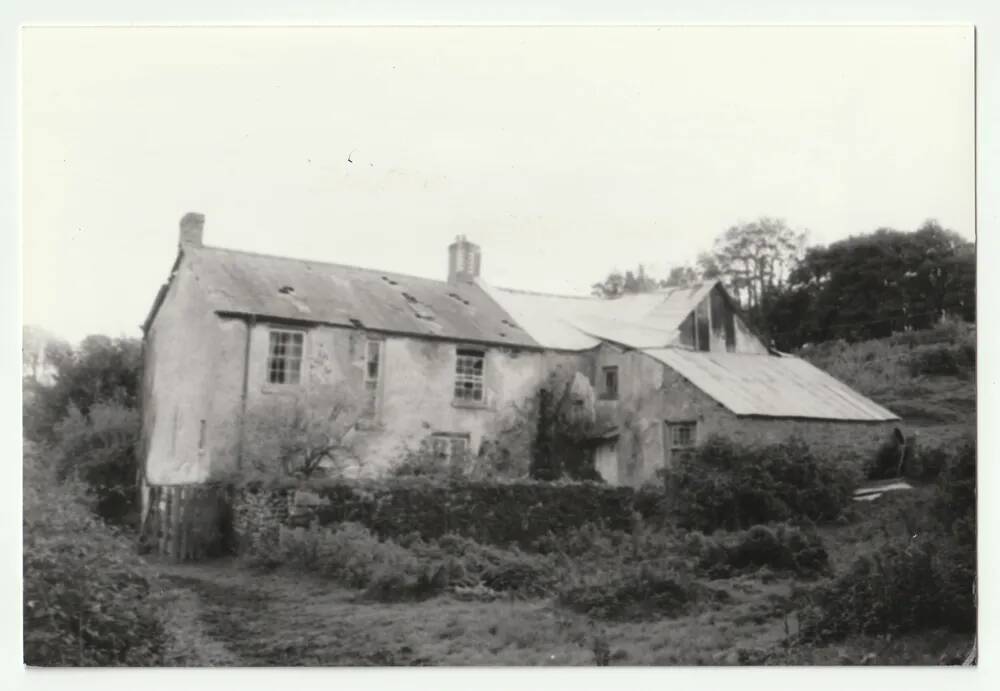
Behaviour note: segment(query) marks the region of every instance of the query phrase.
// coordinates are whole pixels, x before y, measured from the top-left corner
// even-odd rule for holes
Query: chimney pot
[[[180,222],[180,227],[179,242],[180,246],[201,247],[203,244],[203,236],[205,217],[202,213],[190,212],[183,216]]]

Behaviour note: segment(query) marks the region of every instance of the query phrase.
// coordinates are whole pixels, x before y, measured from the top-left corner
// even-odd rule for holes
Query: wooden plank
[[[190,525],[189,514],[191,491],[184,488],[179,488],[179,495],[180,499],[179,506],[179,533],[178,540],[179,544],[178,559],[180,561],[186,560],[188,556],[189,535],[188,533]]]
[[[168,524],[170,495],[167,487],[160,487],[160,498],[158,503],[159,519],[159,540],[158,553],[161,555],[167,555],[167,546]]]
[[[191,516],[191,559],[199,561],[202,557],[202,546],[204,530],[203,523],[203,512],[204,492],[203,488],[196,488],[192,499]]]
[[[182,501],[180,488],[175,487],[171,487],[172,500],[172,504],[170,528],[171,532],[170,547],[170,557],[175,560],[179,560],[180,540],[180,529],[181,507]]]

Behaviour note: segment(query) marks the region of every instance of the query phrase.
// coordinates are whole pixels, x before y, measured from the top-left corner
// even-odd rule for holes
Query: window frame
[[[275,326],[267,326],[267,347],[264,366],[264,383],[266,388],[284,389],[302,386],[305,379],[305,370],[307,334],[306,330]],[[298,356],[290,356],[287,352],[280,355],[275,355],[273,343],[275,335],[287,334],[293,338],[298,337],[300,341]],[[285,361],[285,381],[272,381],[272,363],[279,357]],[[298,367],[295,371],[297,375],[296,381],[288,381],[288,362],[297,360]]]
[[[698,426],[697,421],[666,421],[670,451],[687,451],[697,446],[698,440],[697,430]],[[679,443],[675,442],[675,432],[687,431],[689,429],[689,438],[687,443]]]
[[[482,407],[486,406],[486,366],[487,352],[485,348],[457,347],[456,352],[455,367],[453,377],[452,396],[453,404],[461,406]],[[463,358],[478,358],[479,364],[479,373],[475,374],[475,359],[471,367],[472,372],[462,372]],[[478,397],[474,395],[470,397],[462,395],[458,392],[470,390],[475,394],[478,390]],[[470,382],[473,386],[469,390],[463,385]]]
[[[664,456],[665,462],[668,467],[672,466],[682,457],[693,453],[697,447],[699,436],[699,425],[697,420],[665,420],[664,425]],[[675,444],[675,432],[683,429],[690,429],[689,440],[687,444]]]
[[[370,421],[378,419],[380,411],[381,385],[383,375],[385,358],[384,353],[384,339],[376,338],[370,336],[365,339],[364,354],[363,383],[366,397],[363,417]],[[372,377],[371,367],[373,363],[372,354],[374,349],[375,356],[374,361],[376,372]]]
[[[471,455],[471,436],[469,433],[453,432],[435,432],[430,435],[431,443],[431,453],[448,465],[452,464],[455,459],[455,442],[461,442],[462,448],[460,452],[466,456]],[[444,454],[440,455],[437,449],[437,443],[443,443],[446,450]]]
[[[615,365],[602,366],[602,388],[601,399],[606,400],[618,400],[620,392],[620,384],[619,367]],[[608,381],[608,375],[613,373],[614,382],[614,386],[609,388]]]

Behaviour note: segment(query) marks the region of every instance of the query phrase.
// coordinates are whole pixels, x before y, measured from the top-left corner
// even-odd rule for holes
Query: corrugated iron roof
[[[346,326],[360,326],[374,330],[523,347],[539,348],[539,344],[478,286],[470,283],[451,284],[441,281],[343,265],[272,256],[219,248],[203,247],[184,249],[192,270],[205,290],[211,305],[216,311]]]
[[[624,296],[611,299],[556,295],[492,287],[480,279],[478,284],[497,302],[543,347],[564,350],[582,350],[594,347],[604,339],[633,347],[650,347],[665,346],[677,341],[679,325],[719,281],[708,281],[688,287]]]
[[[868,399],[806,361],[788,355],[764,355],[708,352],[696,352],[682,347],[642,349],[647,354],[672,368],[705,393],[738,415],[854,421],[886,421],[900,419],[894,413]]]

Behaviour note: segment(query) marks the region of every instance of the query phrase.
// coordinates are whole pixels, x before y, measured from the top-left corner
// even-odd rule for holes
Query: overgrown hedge
[[[931,511],[910,518],[907,533],[895,536],[873,553],[859,556],[844,575],[812,594],[811,618],[803,624],[803,632],[808,640],[835,640],[854,633],[876,634],[895,633],[945,626],[960,632],[974,632],[976,625],[976,448],[974,440],[969,440],[956,450],[939,478]]]
[[[668,509],[679,526],[711,532],[718,529],[739,530],[763,523],[804,520],[820,522],[835,520],[849,503],[859,478],[850,465],[818,454],[803,441],[795,438],[776,444],[743,446],[721,437],[711,437],[690,458],[683,460],[666,478],[671,501]]]
[[[237,535],[245,539],[276,537],[278,524],[305,525],[315,521],[321,526],[352,522],[365,526],[380,538],[395,538],[417,532],[423,539],[435,539],[447,534],[457,534],[484,544],[527,546],[549,534],[560,534],[592,522],[601,522],[611,530],[628,530],[632,524],[633,489],[588,482],[574,483],[515,482],[502,483],[419,477],[386,479],[376,482],[313,482],[305,490],[317,498],[314,505],[289,515],[288,506],[296,490],[290,487],[259,484],[246,485],[237,492],[234,512]]]
[[[26,449],[23,522],[24,628],[24,661],[30,666],[143,666],[163,664],[168,640],[162,617],[164,602],[158,598],[155,577],[135,553],[132,539],[96,518],[80,483],[59,483],[45,461]]]

